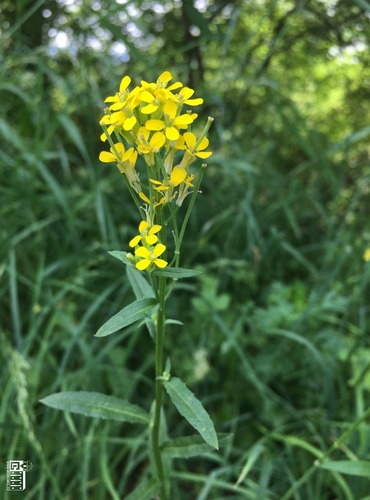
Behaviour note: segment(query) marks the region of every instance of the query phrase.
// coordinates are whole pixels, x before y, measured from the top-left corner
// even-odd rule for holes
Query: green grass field
[[[104,97],[113,94],[123,75],[128,74],[136,81],[152,79],[167,69],[203,96],[202,118],[215,117],[210,137],[213,152],[184,240],[182,266],[203,271],[199,276],[179,282],[168,306],[170,317],[185,323],[168,325],[165,353],[171,353],[172,371],[182,378],[203,403],[221,436],[219,451],[208,451],[198,457],[172,456],[171,499],[325,500],[370,500],[370,354],[369,331],[370,263],[363,258],[370,245],[369,214],[370,173],[369,50],[369,3],[362,0],[312,3],[288,0],[183,2],[46,2],[3,2],[0,21],[0,498],[84,500],[126,499],[148,467],[147,431],[138,426],[56,411],[38,402],[50,393],[62,391],[96,391],[126,399],[150,410],[154,388],[154,346],[145,328],[136,324],[105,338],[93,337],[100,326],[133,298],[124,266],[106,252],[124,250],[137,228],[136,212],[117,169],[98,161]],[[29,460],[34,466],[27,474],[27,488],[22,494],[6,491],[6,461]],[[192,429],[165,400],[168,431],[172,437],[192,434]]]

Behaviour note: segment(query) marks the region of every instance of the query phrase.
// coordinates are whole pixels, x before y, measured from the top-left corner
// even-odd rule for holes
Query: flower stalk
[[[179,267],[181,246],[192,209],[199,191],[206,164],[197,167],[193,166],[198,158],[204,160],[213,154],[207,150],[209,143],[207,134],[213,120],[210,116],[203,130],[197,134],[192,131],[198,115],[191,110],[185,111],[184,106],[196,107],[203,103],[203,98],[193,98],[194,90],[184,86],[181,82],[170,83],[173,77],[169,71],[164,71],[155,82],[142,82],[130,91],[131,77],[123,76],[117,93],[106,98],[107,106],[100,121],[103,131],[100,139],[109,144],[109,151],[101,151],[99,158],[104,163],[114,163],[123,176],[140,215],[137,234],[130,239],[129,245],[133,253],[126,254],[127,261],[139,271],[147,276],[152,287],[157,303],[155,326],[155,398],[150,439],[155,470],[153,475],[159,480],[160,500],[168,499],[160,438],[161,419],[166,379],[164,372],[165,311],[166,301],[173,291],[175,279],[167,286],[168,277],[163,270]],[[190,194],[190,200],[180,229],[176,215]],[[211,444],[218,443],[215,436]],[[173,240],[167,237],[173,235]],[[169,240],[170,248],[166,245]]]
[[[163,383],[161,379],[163,372],[163,356],[164,346],[165,324],[165,297],[166,279],[160,276],[159,281],[158,297],[159,295],[159,308],[157,314],[157,318],[155,346],[155,372],[156,376],[155,387],[155,397],[154,416],[152,432],[152,449],[155,462],[157,475],[161,484],[161,500],[166,500],[165,480],[161,453],[159,439],[160,423],[162,410],[163,396]]]

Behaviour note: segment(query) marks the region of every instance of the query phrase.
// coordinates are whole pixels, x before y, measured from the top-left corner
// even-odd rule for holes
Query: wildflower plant
[[[100,122],[102,129],[101,141],[108,146],[99,155],[101,162],[116,165],[138,210],[138,230],[127,243],[128,251],[111,251],[111,255],[127,265],[127,274],[137,299],[108,320],[96,333],[97,338],[110,335],[140,320],[144,322],[155,344],[155,399],[151,411],[112,396],[88,392],[64,392],[48,396],[41,401],[51,407],[103,418],[109,418],[148,426],[149,450],[148,473],[144,475],[137,491],[146,491],[146,499],[157,493],[162,500],[170,497],[171,456],[191,456],[190,447],[196,455],[212,448],[218,449],[218,440],[212,421],[200,402],[179,378],[172,375],[169,354],[164,367],[164,353],[166,317],[166,303],[174,289],[177,280],[194,276],[199,272],[180,267],[181,249],[186,227],[207,165],[199,162],[211,156],[207,134],[213,118],[209,117],[202,131],[196,134],[194,127],[198,115],[194,110],[203,103],[203,99],[194,97],[194,91],[178,81],[173,83],[171,73],[165,70],[154,83],[143,81],[132,89],[130,76],[124,76],[117,93],[105,99],[106,107]],[[163,405],[165,391],[179,412],[199,434],[171,440],[166,434]],[[179,210],[185,212],[180,218]]]

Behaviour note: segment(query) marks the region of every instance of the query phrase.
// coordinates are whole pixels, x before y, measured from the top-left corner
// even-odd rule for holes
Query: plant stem
[[[163,396],[163,384],[160,378],[163,373],[163,351],[165,322],[165,293],[166,279],[163,277],[159,277],[159,288],[158,292],[159,298],[159,309],[157,315],[156,344],[155,368],[156,376],[156,394],[154,416],[154,421],[152,431],[152,447],[158,478],[161,483],[160,489],[161,495],[161,500],[166,500],[166,492],[163,466],[159,441],[160,422]]]

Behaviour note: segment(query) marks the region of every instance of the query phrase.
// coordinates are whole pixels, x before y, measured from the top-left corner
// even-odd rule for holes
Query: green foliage
[[[95,336],[99,337],[103,337],[111,334],[117,332],[117,331],[126,327],[137,321],[148,317],[155,312],[156,302],[154,298],[143,298],[135,301],[122,309],[99,328]]]
[[[171,400],[179,412],[199,433],[205,441],[207,443],[218,450],[218,442],[217,435],[214,428],[213,422],[199,400],[195,396],[178,377],[171,377],[170,380],[164,382],[165,389],[169,395]]]
[[[127,500],[143,500],[148,498],[152,498],[158,490],[159,482],[154,479],[150,480],[148,479],[144,479],[133,492],[132,492],[127,496]]]
[[[155,276],[160,276],[177,279],[188,278],[195,276],[201,273],[197,270],[186,269],[180,268],[169,268],[167,269],[153,271]]]
[[[70,412],[81,414],[89,417],[93,417],[145,424],[149,423],[149,416],[144,410],[137,406],[112,396],[92,392],[80,391],[78,392],[63,392],[50,395],[40,400],[44,404],[53,408]]]
[[[209,0],[205,9],[195,2],[112,2],[46,2],[4,2],[0,14],[1,45],[0,84],[0,322],[0,451],[1,462],[16,458],[31,460],[35,469],[27,474],[28,498],[125,498],[148,476],[147,430],[124,422],[89,419],[38,404],[43,395],[68,391],[94,391],[150,408],[153,388],[153,342],[140,322],[133,323],[102,340],[93,336],[100,325],[133,300],[150,299],[149,284],[141,274],[106,255],[112,247],[121,262],[136,228],[134,209],[121,188],[119,174],[96,160],[103,146],[99,139],[103,97],[113,93],[123,73],[148,81],[166,68],[208,98],[206,113],[216,117],[210,141],[213,152],[184,241],[181,266],[203,272],[178,282],[168,303],[169,315],[185,324],[167,324],[172,368],[208,408],[217,429],[233,436],[217,450],[175,461],[170,494],[174,498],[365,499],[370,489],[367,474],[370,447],[369,426],[365,417],[370,403],[368,319],[370,267],[361,258],[370,241],[366,209],[369,205],[369,2],[293,2],[282,0],[255,2]],[[173,441],[181,444],[189,428],[166,397]],[[57,47],[56,41],[71,40],[70,48]],[[149,328],[153,320],[140,317]]]
[[[369,481],[370,473],[370,462],[357,460],[352,461],[348,460],[338,460],[336,461],[328,461],[321,464],[320,463],[320,467],[324,469],[334,471],[345,474],[356,476],[361,476],[367,478]]]

